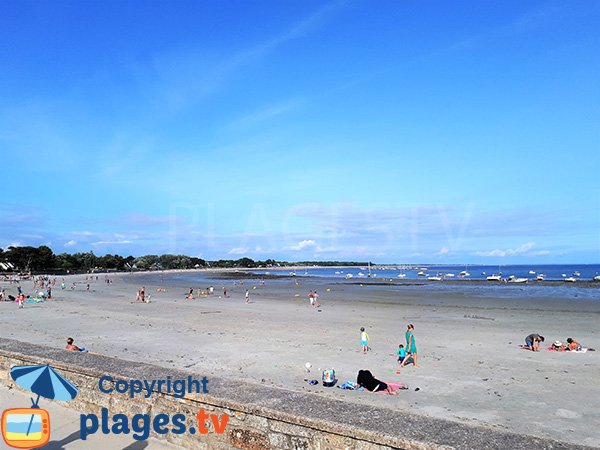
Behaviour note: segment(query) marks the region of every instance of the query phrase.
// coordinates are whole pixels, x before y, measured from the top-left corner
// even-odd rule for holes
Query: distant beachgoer
[[[316,290],[315,292],[314,290],[313,294],[313,298],[314,302],[313,306],[318,307],[320,307],[321,306],[318,301],[319,296]]]
[[[223,287],[223,296],[224,298],[227,297],[227,291],[226,287]]]
[[[186,298],[189,300],[193,300],[194,298],[194,289],[192,288],[190,288],[189,292]],[[200,297],[200,292],[198,296]]]
[[[541,342],[544,342],[545,338],[542,336],[534,333],[529,335],[525,338],[525,344],[522,348],[527,349],[533,351],[540,351],[540,346]]]
[[[86,290],[89,291],[90,291],[90,285],[88,282],[87,285]]]
[[[402,363],[406,357],[406,350],[404,347],[404,345],[400,344],[397,352],[398,358],[397,362],[399,363],[397,364],[402,364]]]
[[[247,289],[245,293],[245,303],[248,304],[249,302],[249,290]]]
[[[366,332],[364,327],[361,327],[360,332],[361,330],[361,339],[360,337],[363,354],[366,354],[369,349],[368,342],[369,344],[369,336]]]
[[[378,392],[385,391],[389,394],[393,395],[397,395],[397,392],[390,386],[386,383],[375,378],[369,370],[359,370],[357,377],[357,383],[359,388],[362,387],[372,392]]]
[[[17,297],[17,301],[19,306],[17,307],[21,308],[24,308],[24,305],[25,297],[23,293],[20,293]]]
[[[74,341],[73,338],[69,337],[68,339],[67,337],[67,343],[66,348],[67,350],[83,352],[88,352],[88,350],[84,348],[81,348],[73,344]]]
[[[63,291],[66,287],[65,282],[64,284],[64,280],[61,284],[61,288]]]
[[[0,301],[4,301],[6,300],[5,289],[1,289],[0,292]]]
[[[559,341],[554,341],[549,349],[553,351],[565,351],[565,347],[563,343]]]
[[[48,284],[47,287],[47,298],[50,299],[52,298],[52,290],[50,284]]]
[[[575,340],[571,338],[567,338],[567,344],[568,344],[566,349],[569,351],[579,351],[582,349],[582,345],[578,342]]]
[[[407,345],[406,347],[408,354],[405,358],[401,364],[401,367],[404,367],[408,361],[408,360],[412,358],[414,367],[419,368],[417,357],[417,350],[416,343],[413,332],[414,332],[414,327],[411,323],[407,326],[407,330],[405,334]]]
[[[145,302],[145,288],[146,287],[142,286],[139,292],[139,295],[141,302]]]

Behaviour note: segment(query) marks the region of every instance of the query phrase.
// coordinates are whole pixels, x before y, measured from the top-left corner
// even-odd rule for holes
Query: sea
[[[570,264],[566,265],[400,265],[379,265],[347,268],[317,267],[296,270],[278,269],[263,269],[249,271],[259,276],[266,274],[292,275],[298,277],[313,277],[315,281],[329,279],[341,282],[355,282],[373,283],[384,282],[399,286],[404,285],[410,288],[438,291],[460,292],[473,297],[491,298],[558,298],[578,300],[600,300],[600,282],[592,280],[600,274],[600,264]],[[513,278],[527,279],[526,283],[483,282],[489,275],[500,275],[504,281]],[[554,283],[541,283],[536,280],[539,275],[543,275],[545,281],[553,281]],[[443,281],[431,281],[427,277],[441,277]],[[480,281],[476,283],[461,283],[465,280]],[[564,281],[569,278],[576,281]]]
[[[370,272],[371,278],[385,278],[424,279],[433,276],[440,276],[447,280],[454,279],[486,280],[487,276],[498,274],[505,278],[514,277],[535,280],[538,275],[543,275],[546,281],[564,280],[566,278],[573,278],[583,281],[591,281],[596,276],[600,275],[600,264],[570,264],[568,265],[436,265],[381,265],[346,268],[318,267],[296,270],[279,269],[275,270],[269,269],[253,270],[252,272],[258,274],[294,274],[298,276],[307,276],[337,278],[347,278],[349,274],[354,278],[368,278]]]
[[[280,278],[266,278],[267,284],[287,284],[294,277],[305,280],[301,283],[306,286],[310,286],[310,280],[314,280],[314,287],[329,283],[373,284],[387,286],[391,289],[415,289],[439,292],[459,292],[472,297],[493,298],[555,298],[600,301],[600,281],[592,281],[594,277],[600,275],[600,264],[570,264],[568,265],[500,265],[378,265],[358,267],[311,267],[294,270],[290,268],[239,269],[239,271],[255,274],[257,283],[265,275],[284,275]],[[214,279],[210,271],[191,271],[167,274],[161,274],[162,282],[176,286],[217,286],[222,283],[222,278]],[[484,281],[488,275],[500,274],[503,280],[507,280],[511,277],[527,279],[527,283],[493,282]],[[535,281],[538,275],[543,275],[548,283]],[[428,277],[443,277],[443,281],[432,281]],[[157,273],[151,272],[146,276],[154,278]],[[564,282],[568,278],[575,279],[575,282]]]

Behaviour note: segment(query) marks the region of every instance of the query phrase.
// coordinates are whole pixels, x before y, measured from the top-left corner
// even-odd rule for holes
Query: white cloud
[[[435,254],[439,256],[447,255],[449,252],[450,251],[448,247],[444,246]]]
[[[546,255],[550,253],[547,250],[531,251],[536,245],[534,242],[529,242],[524,244],[523,244],[516,248],[502,249],[496,249],[489,251],[480,251],[475,253],[476,255],[486,257],[504,257],[508,256],[529,255]]]
[[[98,246],[105,245],[119,245],[132,244],[133,242],[134,241],[126,240],[118,240],[116,241],[100,241],[94,242],[90,245]]]
[[[317,246],[316,242],[313,240],[303,240],[299,242],[298,243],[298,244],[288,247],[286,248],[290,250],[298,251]]]
[[[228,254],[233,255],[240,255],[247,254],[249,250],[247,247],[235,247],[228,251]]]
[[[77,244],[77,241],[73,240],[71,240],[67,242],[64,245],[64,247],[71,247]]]

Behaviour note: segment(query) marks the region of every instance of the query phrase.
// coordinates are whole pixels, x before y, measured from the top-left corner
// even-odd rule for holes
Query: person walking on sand
[[[23,293],[20,293],[17,298],[18,304],[19,305],[18,308],[24,308],[24,303],[25,297]]]
[[[405,334],[407,344],[406,348],[408,353],[401,364],[401,368],[405,366],[407,361],[412,358],[414,367],[419,368],[417,357],[417,349],[415,340],[413,332],[414,332],[414,327],[411,323],[407,326],[407,330]]]
[[[317,291],[313,291],[313,295],[311,301],[311,305],[316,308],[317,308],[321,306],[318,302],[319,295],[318,295]]]
[[[361,327],[360,332],[361,330],[361,343],[363,354],[366,354],[369,349],[368,342],[369,344],[369,336],[366,332],[364,327]]]
[[[251,303],[249,301],[249,290],[247,289],[245,293],[245,303],[247,304]]]

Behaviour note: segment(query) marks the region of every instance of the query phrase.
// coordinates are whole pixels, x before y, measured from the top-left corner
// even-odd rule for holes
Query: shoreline
[[[75,337],[75,342],[100,354],[182,370],[200,370],[210,376],[223,375],[231,379],[373,406],[404,410],[439,418],[600,447],[600,412],[587,399],[600,395],[599,352],[581,354],[536,353],[519,350],[518,344],[534,331],[546,336],[548,343],[571,336],[589,347],[600,348],[600,335],[597,331],[600,303],[593,299],[519,297],[479,297],[463,290],[437,290],[369,284],[359,285],[316,277],[285,277],[260,284],[249,281],[240,286],[234,278],[221,278],[222,272],[201,271],[193,286],[214,286],[216,295],[185,300],[191,281],[179,273],[140,272],[109,277],[114,281],[107,286],[102,277],[90,282],[91,290],[85,290],[85,275],[75,275],[76,290],[53,288],[53,300],[37,304],[27,304],[21,310],[9,302],[0,302],[0,313],[4,318],[1,337],[64,349],[66,336]],[[393,401],[388,397],[307,385],[305,377],[320,379],[320,370],[334,367],[340,382],[356,379],[357,370],[368,369],[385,382],[405,382],[413,389],[401,392]],[[415,323],[421,369],[406,366],[398,375],[394,353],[403,341],[405,324]],[[365,326],[371,337],[372,351],[365,355],[359,350],[359,327]],[[149,304],[135,303],[135,293],[142,282],[153,299]],[[308,305],[307,291],[319,291],[320,312]],[[250,305],[243,302],[246,289],[250,290]],[[306,374],[305,363],[312,363],[313,372]],[[0,283],[7,289],[16,290],[15,284]],[[227,288],[227,299],[221,296],[222,286]],[[23,287],[29,289],[32,283],[25,282]]]

